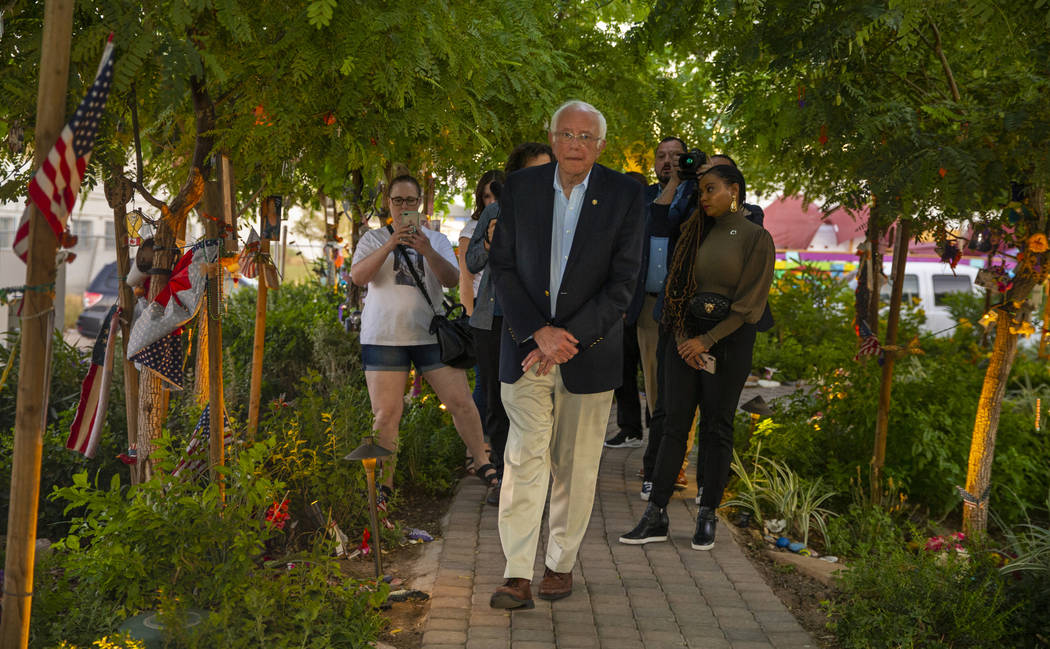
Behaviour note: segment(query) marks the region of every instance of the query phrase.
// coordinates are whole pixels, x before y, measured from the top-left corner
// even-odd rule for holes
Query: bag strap
[[[397,244],[395,254],[399,253],[403,261],[407,266],[417,287],[420,291],[433,312],[439,314],[424,285],[420,277],[405,250],[405,246],[401,244]],[[386,228],[391,235],[393,235],[393,228],[388,224]],[[446,310],[450,306],[446,304]]]

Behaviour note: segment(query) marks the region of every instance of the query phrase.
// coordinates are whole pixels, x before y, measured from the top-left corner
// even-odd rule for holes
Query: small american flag
[[[200,417],[183,456],[173,471],[173,476],[186,475],[190,477],[194,477],[207,468],[209,459],[208,454],[210,439],[210,402],[204,409]],[[228,418],[224,412],[223,420],[226,433],[224,437],[224,446],[231,444],[233,439]]]
[[[860,339],[860,346],[854,360],[858,360],[863,356],[871,355],[873,356],[877,355],[881,357],[882,348],[876,336],[867,323],[863,320],[858,320],[857,329],[857,334]]]
[[[113,37],[111,33],[105,48],[92,86],[73,117],[62,130],[55,144],[29,184],[29,195],[31,200],[40,210],[54,234],[60,241],[76,199],[85,170],[91,155],[101,115],[104,110],[112,79],[113,67]],[[23,262],[27,261],[29,246],[29,206],[27,205],[16,232],[13,247],[16,254]]]

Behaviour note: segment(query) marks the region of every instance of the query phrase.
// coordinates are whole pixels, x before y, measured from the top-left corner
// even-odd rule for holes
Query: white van
[[[952,293],[967,292],[979,296],[982,290],[973,283],[978,272],[977,267],[960,264],[953,270],[948,264],[940,262],[923,262],[909,261],[905,268],[902,297],[905,302],[917,297],[926,316],[926,322],[922,330],[928,332],[943,332],[943,335],[950,335],[950,331],[945,331],[956,324],[943,300],[944,296]],[[889,282],[883,282],[880,289],[881,300],[884,305],[889,302],[891,286]],[[892,277],[892,264],[888,262],[882,267],[887,278]]]

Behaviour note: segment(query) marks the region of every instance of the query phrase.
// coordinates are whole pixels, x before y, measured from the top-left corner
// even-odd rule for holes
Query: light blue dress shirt
[[[590,171],[585,179],[571,190],[569,198],[565,196],[559,176],[559,167],[556,167],[554,176],[553,189],[555,193],[553,208],[550,275],[550,287],[551,313],[554,317],[561,284],[573,241],[589,180]]]

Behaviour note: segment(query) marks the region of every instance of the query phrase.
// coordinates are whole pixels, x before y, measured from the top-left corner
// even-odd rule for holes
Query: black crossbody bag
[[[408,268],[417,286],[431,309],[435,314],[430,323],[429,332],[437,336],[442,363],[458,369],[468,369],[476,365],[476,355],[472,329],[463,304],[454,304],[447,300],[443,300],[444,314],[439,314],[409,257],[406,253],[403,245],[398,244],[396,250]],[[392,227],[387,229],[392,233]]]

